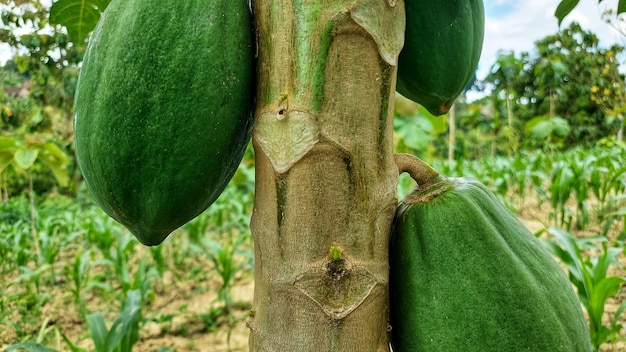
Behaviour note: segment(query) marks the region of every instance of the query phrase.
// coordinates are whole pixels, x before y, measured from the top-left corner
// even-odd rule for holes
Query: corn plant
[[[87,322],[96,348],[96,352],[131,352],[134,345],[139,340],[139,331],[141,319],[142,293],[138,290],[132,290],[128,292],[126,302],[120,315],[113,323],[109,330],[107,329],[102,313],[94,313],[87,316]]]
[[[619,331],[625,328],[618,322],[626,306],[626,302],[622,302],[618,308],[613,318],[607,326],[603,324],[606,301],[619,293],[622,286],[626,281],[625,277],[607,276],[610,265],[621,266],[617,256],[622,252],[622,248],[608,246],[606,237],[586,238],[578,239],[566,231],[551,227],[548,231],[552,237],[548,242],[548,248],[566,265],[569,275],[569,279],[576,288],[579,299],[588,313],[590,337],[596,352],[602,344],[613,341],[617,338]],[[585,250],[599,251],[598,256],[582,256]],[[600,246],[593,243],[600,242]]]
[[[139,334],[140,324],[142,320],[141,312],[142,304],[141,293],[138,291],[130,291],[126,301],[120,314],[110,327],[111,328],[107,328],[104,316],[99,312],[89,314],[86,319],[91,333],[91,337],[95,346],[95,352],[132,352],[133,347],[139,338]],[[39,339],[35,342],[25,342],[12,345],[7,348],[4,352],[24,350],[31,352],[58,352],[60,351],[41,345],[42,341]],[[87,352],[87,350],[78,347],[67,338],[64,334],[63,338],[72,352]]]
[[[605,151],[599,155],[599,163],[594,169],[594,173],[591,184],[593,192],[599,202],[600,207],[603,208],[612,195],[616,194],[623,193],[626,188],[626,150],[624,146],[616,146]]]
[[[122,233],[121,225],[118,224],[109,217],[102,211],[92,206],[84,215],[85,219],[82,223],[82,232],[83,232],[87,243],[94,246],[102,253],[106,256],[109,254],[116,240]]]
[[[550,195],[550,201],[552,208],[552,218],[553,216],[555,226],[564,226],[568,231],[571,227],[571,221],[573,216],[570,209],[566,208],[566,203],[570,196],[572,191],[572,186],[575,181],[575,175],[567,163],[563,161],[560,161],[555,164],[550,177],[550,184],[548,188],[548,191]]]
[[[168,268],[168,264],[166,259],[165,250],[164,251],[165,246],[153,246],[149,248],[149,252],[152,260],[153,268],[160,278],[162,278],[164,273]]]
[[[626,193],[613,196],[609,199],[608,204],[606,208],[606,213],[603,214],[605,221],[603,228],[603,234],[606,236],[611,228],[616,224],[620,224],[618,223],[621,222],[622,226],[617,237],[622,243],[626,240]]]
[[[33,268],[27,266],[23,266],[19,268],[19,276],[13,280],[12,284],[17,285],[26,290],[29,294],[33,294],[39,299],[43,299],[48,296],[44,294],[41,289],[43,283],[42,279],[44,275],[51,271],[51,265],[46,264]]]
[[[246,269],[252,266],[252,253],[248,250],[242,248],[244,243],[249,236],[245,233],[238,230],[233,230],[238,234],[224,241],[218,242],[208,239],[204,241],[204,252],[214,266],[213,270],[219,275],[221,282],[217,297],[218,306],[213,308],[204,318],[210,326],[217,316],[222,315],[226,316],[229,328],[227,336],[227,342],[230,343],[230,336],[233,328],[239,321],[234,316],[231,311],[234,306],[231,293],[234,284],[237,276]]]
[[[22,342],[24,343],[13,344],[3,351],[5,352],[9,352],[25,350],[28,352],[58,352],[60,351],[50,348],[46,347],[38,343],[34,342]]]
[[[110,290],[110,287],[103,283],[91,279],[91,272],[92,268],[98,265],[105,264],[105,262],[101,260],[95,260],[94,253],[92,250],[87,250],[83,251],[76,251],[73,262],[65,265],[65,272],[71,279],[71,285],[69,289],[72,294],[74,302],[79,309],[79,316],[84,316],[85,312],[85,307],[83,299],[83,295],[95,288],[101,288],[106,290]]]
[[[52,332],[55,333],[56,342],[60,349],[61,335],[57,327],[53,325],[48,327],[48,324],[51,318],[45,318],[34,341],[30,341],[14,344],[10,346],[5,351],[25,350],[35,352],[57,352],[57,350],[46,347],[42,345],[48,334]]]
[[[7,270],[14,270],[19,267],[27,266],[29,262],[33,259],[34,255],[30,249],[30,240],[31,242],[29,224],[23,221],[19,221],[16,223],[5,227],[6,233],[8,234],[7,245],[10,247],[9,254],[4,263],[8,266]]]
[[[114,279],[118,282],[121,292],[118,292],[118,298],[121,302],[127,299],[129,292],[136,291],[140,292],[143,300],[154,293],[153,288],[153,282],[159,275],[158,271],[153,267],[148,267],[147,262],[148,257],[142,256],[136,265],[137,270],[133,270],[129,265],[131,261],[137,241],[132,237],[126,234],[117,237],[115,248],[112,248],[106,260],[110,267],[114,267]]]

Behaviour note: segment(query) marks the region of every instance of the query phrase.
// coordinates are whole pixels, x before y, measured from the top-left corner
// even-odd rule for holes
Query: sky
[[[477,79],[484,79],[495,60],[499,51],[513,51],[517,53],[524,51],[532,52],[535,41],[539,40],[558,31],[557,21],[553,14],[560,0],[483,0],[485,7],[485,36],[482,54],[477,73]],[[601,47],[607,47],[615,43],[626,45],[626,38],[620,34],[600,18],[604,8],[616,8],[617,0],[603,0],[600,6],[596,0],[581,0],[577,7],[564,21],[562,26],[567,27],[572,20],[580,23],[583,29],[590,31],[599,36]],[[9,58],[10,50],[0,42],[0,65]]]
[[[495,60],[499,51],[513,51],[517,54],[523,51],[532,53],[535,42],[558,31],[558,22],[554,14],[556,8],[560,0],[484,0],[485,10],[485,37],[477,74],[477,79],[484,79]],[[626,38],[602,20],[601,16],[604,9],[609,8],[615,9],[618,0],[603,0],[601,4],[594,0],[581,0],[575,10],[566,17],[561,26],[566,27],[572,22],[578,22],[584,30],[589,31],[596,34],[600,40],[600,47],[608,47],[614,44],[626,45]]]

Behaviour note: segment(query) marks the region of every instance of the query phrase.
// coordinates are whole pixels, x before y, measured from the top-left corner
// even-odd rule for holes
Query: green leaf
[[[44,114],[42,110],[37,110],[30,115],[30,124],[33,126],[35,126],[39,124],[43,121],[44,118]],[[45,85],[45,83],[41,85]]]
[[[538,121],[533,127],[530,131],[530,136],[532,139],[539,140],[546,140],[550,135],[552,131],[552,125],[549,120],[545,119],[547,120]]]
[[[23,150],[20,150],[15,153],[14,157],[15,163],[16,161],[17,166],[23,169],[29,169],[34,163],[37,159],[38,155],[38,150],[32,149],[27,149]]]
[[[42,146],[41,151],[39,158],[53,173],[56,179],[60,186],[65,187],[69,184],[69,173],[67,167],[69,160],[68,156],[54,143],[47,143]]]
[[[101,12],[103,12],[110,0],[60,0],[53,4],[50,10],[50,23],[57,24],[65,26],[72,41],[77,45],[83,43],[92,30],[95,28],[100,17]]]
[[[17,146],[17,142],[14,138],[10,137],[8,137],[0,136],[0,152],[10,151],[15,149]]]
[[[6,152],[0,152],[0,174],[5,171],[12,162],[14,159],[14,153]]]
[[[8,348],[4,350],[4,352],[8,352],[21,350],[25,350],[29,352],[57,352],[59,351],[44,346],[37,343],[29,342],[23,342],[25,343],[20,343],[9,346]]]
[[[61,335],[63,339],[67,344],[69,347],[71,352],[87,352],[87,350],[81,348],[75,345],[65,334],[61,333]]]
[[[560,117],[554,117],[550,119],[551,123],[551,130],[554,135],[560,138],[564,138],[569,134],[570,130],[570,126],[567,120],[564,119]]]
[[[42,150],[45,151],[45,154],[48,154],[55,158],[59,162],[64,164],[69,162],[69,158],[66,153],[61,150],[55,143],[50,142],[48,143],[47,143],[42,146]]]
[[[606,301],[617,294],[625,280],[620,277],[608,277],[601,280],[592,290],[590,297],[591,298],[587,308],[590,319],[594,321],[597,326],[602,326],[602,320],[604,313]]]
[[[626,301],[623,301],[619,306],[614,315],[612,320],[611,325],[616,326],[617,326],[622,315],[622,314],[626,308]]]
[[[626,0],[619,0],[617,7],[617,13],[618,15],[622,13],[626,12]]]
[[[562,0],[557,7],[556,11],[555,12],[555,16],[558,20],[558,25],[560,26],[564,18],[576,7],[579,2],[579,0]],[[624,0],[620,0],[621,3]]]
[[[140,290],[130,290],[128,294],[124,309],[120,318],[123,322],[123,334],[120,342],[121,352],[131,352],[133,346],[139,339],[139,323],[141,319],[141,314],[142,298]]]
[[[111,350],[110,346],[108,346],[108,332],[104,321],[104,317],[100,312],[96,313],[89,314],[86,318],[92,337],[97,352],[107,352]]]
[[[431,132],[432,134],[437,135],[444,133],[448,131],[448,115],[432,116],[434,115],[426,115],[429,120],[430,121],[433,128]]]

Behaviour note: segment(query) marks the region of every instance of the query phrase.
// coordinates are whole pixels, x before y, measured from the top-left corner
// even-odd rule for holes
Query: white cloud
[[[558,22],[554,16],[554,12],[560,0],[529,0],[522,2],[515,0],[485,0],[486,13],[490,13],[490,6],[500,7],[508,3],[515,7],[515,10],[497,17],[487,16],[485,23],[485,38],[481,60],[479,64],[478,78],[484,78],[490,67],[495,61],[498,51],[513,51],[517,54],[523,51],[532,51],[534,47],[534,42],[558,31]],[[581,0],[576,9],[565,18],[562,27],[566,27],[572,22],[578,22],[583,29],[595,33],[600,39],[600,45],[606,47],[616,43],[623,45],[626,38],[622,36],[609,25],[602,20],[601,15],[605,8],[616,8],[617,0],[604,0],[600,6],[595,0]]]

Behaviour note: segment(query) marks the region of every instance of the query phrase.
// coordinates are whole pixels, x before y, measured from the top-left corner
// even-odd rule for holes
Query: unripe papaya
[[[158,245],[173,231],[204,211],[221,193],[235,172],[250,139],[253,107],[255,65],[251,14],[246,0],[193,0],[156,2],[152,0],[112,0],[100,20],[89,42],[77,86],[74,121],[77,160],[89,190],[99,205],[112,217],[124,225],[145,245]]]
[[[479,181],[469,178],[439,178],[431,184],[421,187],[403,200],[397,210],[390,245],[390,307],[391,339],[394,352],[419,352],[446,351],[485,352],[520,351],[544,352],[549,351],[592,352],[588,330],[581,306],[565,273],[538,239]]]
[[[396,90],[404,96],[422,105],[434,115],[441,115],[446,113],[457,98],[472,80],[480,58],[484,36],[484,9],[483,0],[447,0],[443,1],[423,0],[405,0],[406,18],[405,43],[399,57]]]

